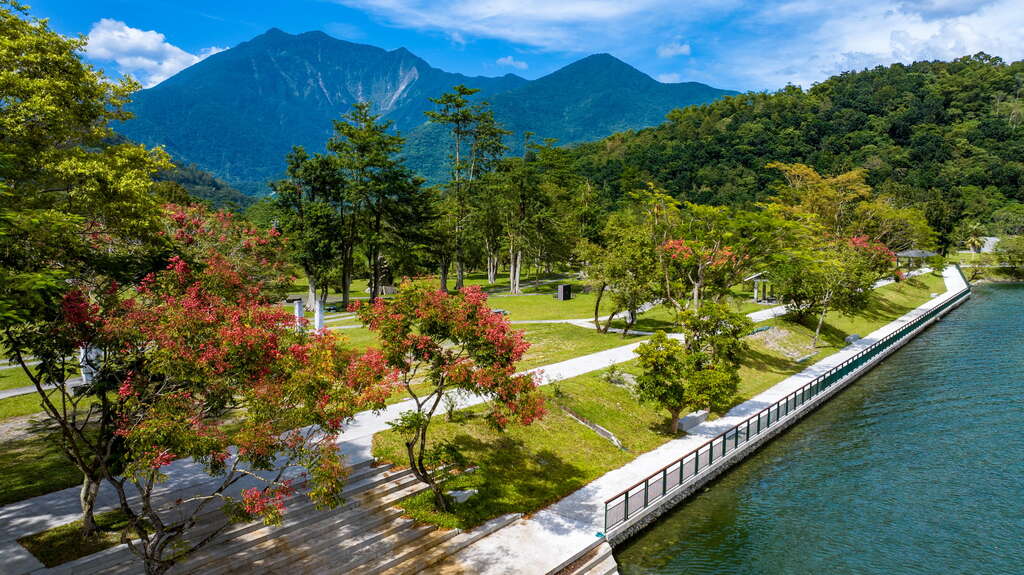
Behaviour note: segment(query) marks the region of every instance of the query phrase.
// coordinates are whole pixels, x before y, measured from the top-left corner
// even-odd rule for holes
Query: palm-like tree
[[[964,246],[974,254],[973,259],[977,259],[977,255],[981,250],[985,244],[985,231],[982,225],[977,222],[969,222],[964,227],[962,231],[962,239]]]

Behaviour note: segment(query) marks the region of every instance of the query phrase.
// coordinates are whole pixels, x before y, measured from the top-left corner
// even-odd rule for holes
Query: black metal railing
[[[777,402],[715,437],[605,502],[605,532],[624,523],[677,488],[689,482],[728,454],[755,438],[801,406],[863,366],[933,318],[944,313],[970,293],[969,285],[940,304],[894,331]],[[963,278],[963,274],[957,265],[958,271]]]

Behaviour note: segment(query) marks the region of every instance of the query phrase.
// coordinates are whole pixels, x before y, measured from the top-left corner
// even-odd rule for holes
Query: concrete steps
[[[617,564],[614,559],[612,547],[605,541],[595,548],[594,548],[574,564],[567,567],[558,572],[558,575],[617,575],[618,571]]]

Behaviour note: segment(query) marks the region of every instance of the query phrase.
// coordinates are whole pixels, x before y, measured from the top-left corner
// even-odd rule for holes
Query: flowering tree
[[[269,522],[279,519],[283,497],[306,481],[318,506],[338,503],[345,470],[332,442],[343,421],[359,409],[380,407],[389,391],[374,387],[386,379],[372,370],[372,362],[344,350],[330,334],[294,330],[294,318],[285,310],[271,305],[288,279],[281,273],[281,240],[276,233],[251,229],[225,213],[211,213],[200,207],[167,206],[162,234],[175,253],[158,269],[125,286],[102,276],[73,283],[62,297],[58,317],[21,326],[14,352],[40,391],[43,408],[61,430],[61,447],[87,478],[82,507],[89,517],[100,481],[107,480],[117,493],[122,511],[129,517],[129,546],[145,560],[147,572],[158,573],[210,541],[226,523],[193,541],[189,537],[200,516],[220,504],[233,520],[260,517]],[[173,461],[187,458],[204,467],[210,478],[176,501],[163,501],[156,491]],[[79,387],[69,378],[75,349],[83,349],[84,367],[92,375]],[[29,349],[40,363],[31,367],[20,352]]]
[[[686,203],[682,212],[681,223],[672,238],[661,243],[661,250],[669,256],[665,261],[665,289],[667,298],[679,312],[685,307],[680,301],[682,294],[689,290],[688,307],[697,311],[708,296],[715,302],[733,286],[741,282],[745,275],[764,266],[769,266],[780,257],[781,247],[793,232],[793,225],[780,218],[771,210],[752,212],[717,206],[705,206]]]
[[[354,306],[362,321],[378,334],[381,348],[367,353],[367,371],[375,375],[380,387],[389,387],[395,382],[406,390],[416,409],[404,412],[391,426],[404,437],[409,463],[415,476],[432,488],[438,510],[448,510],[448,502],[431,470],[446,462],[449,446],[429,444],[428,433],[432,418],[448,393],[459,392],[480,395],[490,400],[492,422],[499,427],[512,423],[527,425],[544,414],[543,400],[535,390],[537,384],[531,375],[515,374],[515,366],[529,346],[521,331],[512,330],[506,318],[486,306],[486,294],[476,285],[451,294],[422,285],[405,282],[393,298]]]
[[[128,518],[129,547],[145,561],[147,573],[161,573],[188,554],[207,544],[227,523],[192,540],[189,535],[201,515],[220,504],[231,520],[262,519],[269,524],[280,520],[284,498],[303,485],[316,506],[331,507],[340,503],[346,469],[334,442],[343,422],[362,408],[381,408],[389,390],[378,386],[385,378],[375,369],[374,356],[357,357],[341,348],[331,333],[294,330],[294,318],[285,310],[264,305],[233,267],[216,254],[199,270],[175,256],[164,271],[146,277],[132,297],[127,297],[102,320],[101,337],[120,350],[116,372],[123,374],[117,390],[118,412],[115,435],[123,439],[123,470],[108,477]],[[165,468],[177,459],[188,457],[211,477],[174,501],[161,501],[157,486],[170,475]]]
[[[804,317],[814,314],[819,316],[812,345],[816,346],[825,317],[829,311],[837,310],[847,314],[853,314],[863,309],[870,302],[875,282],[888,274],[896,255],[884,245],[863,235],[849,238],[828,238],[805,250],[793,250],[787,259],[772,269],[769,276],[786,302],[789,309],[799,317]]]

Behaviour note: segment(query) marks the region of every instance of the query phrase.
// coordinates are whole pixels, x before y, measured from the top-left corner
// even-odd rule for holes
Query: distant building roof
[[[896,256],[902,258],[924,258],[933,257],[939,254],[935,252],[929,251],[926,250],[913,249],[901,251],[896,253]]]

